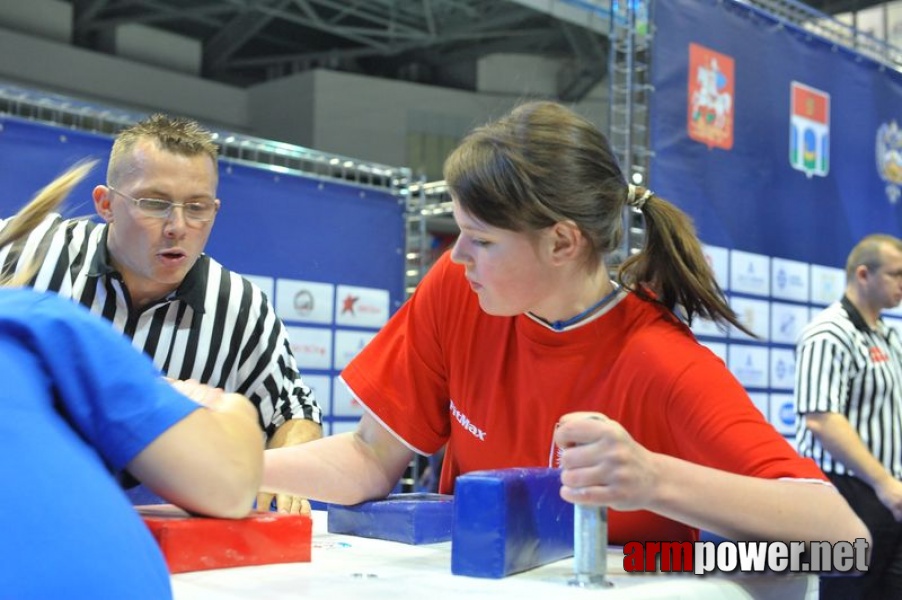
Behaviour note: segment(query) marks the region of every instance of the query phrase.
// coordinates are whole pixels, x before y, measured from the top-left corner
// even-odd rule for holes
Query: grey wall
[[[69,95],[82,99],[103,102],[122,108],[148,112],[156,110],[178,113],[201,119],[210,124],[246,133],[249,129],[246,91],[155,66],[150,66],[131,60],[106,55],[0,28],[0,78],[10,82]]]
[[[444,155],[469,128],[503,112],[524,98],[553,95],[555,87],[553,61],[513,55],[496,55],[479,63],[478,75],[481,92],[470,92],[324,70],[303,72],[244,89],[207,81],[189,73],[198,72],[200,52],[194,40],[174,40],[172,35],[141,26],[121,27],[116,36],[118,57],[68,45],[71,5],[55,0],[0,0],[0,80],[138,112],[161,111],[188,116],[214,127],[389,165],[410,167],[434,180]],[[602,84],[576,108],[604,128],[607,122],[606,83]],[[163,45],[168,51],[163,55],[153,53]]]

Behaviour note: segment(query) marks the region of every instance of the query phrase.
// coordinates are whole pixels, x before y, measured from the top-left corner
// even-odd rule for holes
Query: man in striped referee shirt
[[[155,115],[119,133],[112,147],[105,184],[93,188],[94,208],[105,224],[82,219],[62,219],[58,214],[39,225],[29,237],[0,253],[1,272],[7,274],[43,254],[42,265],[32,282],[37,290],[52,290],[80,302],[131,338],[134,346],[146,352],[169,378],[196,381],[248,396],[257,408],[269,448],[297,444],[321,437],[321,413],[310,388],[303,384],[284,327],[267,298],[245,278],[222,267],[203,252],[221,203],[217,196],[218,173],[217,148],[210,134],[194,121]],[[280,496],[277,500],[279,510],[298,513],[310,509],[305,499]],[[269,506],[272,496],[260,494],[257,506]]]
[[[902,299],[902,241],[892,236],[875,234],[865,237],[851,251],[846,264],[846,287],[844,297],[821,312],[803,329],[797,346],[795,401],[800,416],[796,438],[800,453],[815,460],[869,528],[873,538],[869,571],[862,577],[825,577],[821,579],[821,598],[863,599],[902,598],[902,426],[902,346],[898,332],[888,327],[880,317],[881,310],[898,306]]]

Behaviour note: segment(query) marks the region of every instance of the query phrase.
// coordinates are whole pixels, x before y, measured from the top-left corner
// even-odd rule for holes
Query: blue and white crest
[[[894,120],[888,124],[884,123],[877,129],[875,155],[878,174],[886,184],[886,194],[891,204],[897,203],[902,192],[900,188],[902,184],[902,131]]]

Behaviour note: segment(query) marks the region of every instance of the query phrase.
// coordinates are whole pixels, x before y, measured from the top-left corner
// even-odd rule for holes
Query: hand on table
[[[272,502],[274,498],[276,502],[275,508],[276,512],[288,514],[311,515],[311,506],[307,499],[286,494],[277,494],[277,495],[261,492],[257,496],[257,510],[265,512],[271,510]]]
[[[285,422],[278,428],[267,444],[267,448],[277,448],[295,445],[322,438],[322,430],[321,426],[311,421],[302,419],[293,419]],[[260,492],[257,497],[257,510],[264,511],[269,511],[274,498],[276,502],[276,511],[281,513],[311,515],[311,506],[307,499],[287,494],[275,494]]]

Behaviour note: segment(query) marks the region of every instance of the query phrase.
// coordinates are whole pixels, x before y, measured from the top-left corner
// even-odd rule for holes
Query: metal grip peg
[[[574,570],[575,578],[570,584],[581,587],[606,587],[611,584],[606,580],[607,554],[607,508],[603,506],[593,506],[576,504],[574,508]]]
[[[585,588],[599,588],[610,587],[612,584],[607,578],[608,514],[606,506],[574,504],[574,579],[570,581],[570,585]],[[606,420],[600,416],[592,415],[586,418],[598,420]]]

